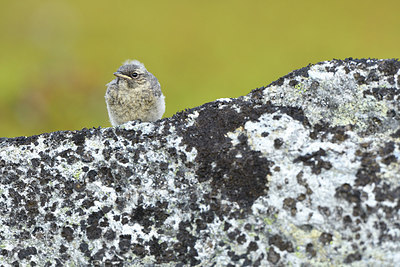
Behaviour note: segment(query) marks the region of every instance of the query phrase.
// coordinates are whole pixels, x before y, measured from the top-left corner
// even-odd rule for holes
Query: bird
[[[128,60],[122,64],[114,74],[115,78],[105,86],[107,86],[105,97],[109,118],[112,126],[117,126],[126,123],[126,122],[136,120],[152,122],[161,119],[165,111],[165,98],[161,90],[161,86],[156,77],[145,68],[144,64],[136,60]]]

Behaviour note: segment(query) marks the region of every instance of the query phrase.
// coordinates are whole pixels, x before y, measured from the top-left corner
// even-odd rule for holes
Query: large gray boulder
[[[148,265],[173,266],[291,266],[327,265],[392,266],[400,263],[400,70],[400,62],[395,60],[347,59],[323,62],[297,70],[264,87],[236,99],[220,99],[153,123],[131,122],[116,128],[93,129],[48,133],[36,136],[0,140],[0,266],[136,266]]]

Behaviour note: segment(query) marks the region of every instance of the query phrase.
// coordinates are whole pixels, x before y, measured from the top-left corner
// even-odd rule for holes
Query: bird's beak
[[[132,78],[119,72],[116,72],[112,74],[116,75],[115,76],[123,79],[132,80]]]

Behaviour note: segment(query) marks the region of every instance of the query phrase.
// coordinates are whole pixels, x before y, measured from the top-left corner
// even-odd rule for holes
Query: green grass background
[[[114,78],[112,74],[125,59],[139,59],[159,79],[166,99],[166,118],[185,108],[191,108],[216,99],[244,95],[254,88],[264,86],[293,70],[314,63],[335,58],[343,59],[347,57],[398,58],[400,45],[400,1],[321,1],[311,0],[297,1],[241,0],[220,1],[156,0],[152,1],[114,0],[81,1],[75,0],[25,0],[21,1],[3,1],[0,6],[0,136],[7,137],[38,134],[43,132],[110,126],[104,100],[105,84]]]

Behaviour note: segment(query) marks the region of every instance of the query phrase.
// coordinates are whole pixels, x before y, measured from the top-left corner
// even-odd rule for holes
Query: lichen
[[[399,260],[399,230],[400,116],[399,62],[395,60],[348,59],[317,63],[295,71],[238,99],[220,99],[196,108],[180,112],[171,117],[152,123],[131,122],[115,128],[98,128],[48,133],[37,136],[0,139],[0,194],[4,204],[0,206],[0,261],[5,265],[55,265],[78,266],[95,265],[214,266],[292,266],[395,265]]]

